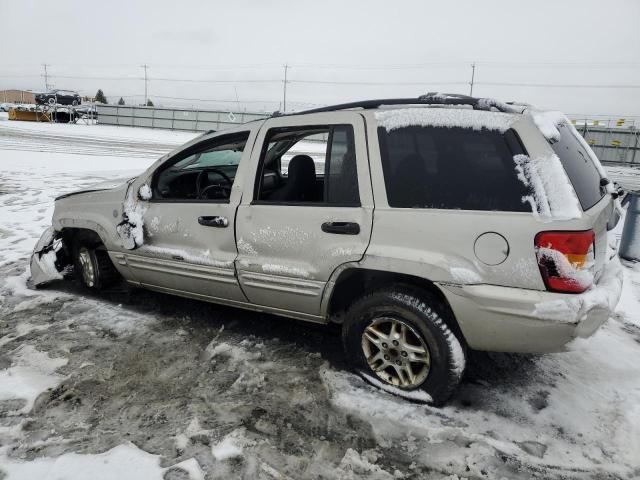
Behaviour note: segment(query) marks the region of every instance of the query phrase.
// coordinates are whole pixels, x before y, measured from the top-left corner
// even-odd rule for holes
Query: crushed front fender
[[[67,263],[65,260],[66,254],[63,245],[63,239],[53,227],[49,227],[42,235],[36,245],[32,254],[30,264],[31,278],[34,285],[39,286],[54,280],[63,279]]]

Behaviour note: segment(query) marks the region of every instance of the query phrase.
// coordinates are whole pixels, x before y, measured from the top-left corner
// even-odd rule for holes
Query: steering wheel
[[[205,168],[199,172],[196,179],[196,190],[198,199],[205,199],[204,193],[215,188],[230,193],[233,182],[228,175],[227,175],[221,170],[217,168]],[[222,185],[218,184],[212,185],[205,185],[205,178],[208,183],[208,173],[217,173],[228,185]]]

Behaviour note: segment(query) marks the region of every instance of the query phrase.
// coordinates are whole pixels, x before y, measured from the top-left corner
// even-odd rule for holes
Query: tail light
[[[555,292],[572,293],[581,293],[588,289],[593,283],[593,270],[595,262],[594,247],[595,233],[590,229],[589,231],[550,231],[538,233],[535,238],[535,245],[538,264],[547,290]]]

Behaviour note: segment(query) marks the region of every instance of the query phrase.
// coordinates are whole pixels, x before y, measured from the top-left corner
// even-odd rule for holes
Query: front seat
[[[272,194],[268,199],[275,201],[293,202],[316,201],[316,174],[314,161],[310,156],[304,155],[296,155],[291,159],[288,169],[288,179],[286,185]]]

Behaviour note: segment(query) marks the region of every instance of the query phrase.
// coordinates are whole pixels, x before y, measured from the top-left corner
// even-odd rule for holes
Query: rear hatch
[[[572,184],[585,215],[592,219],[592,223],[595,236],[595,280],[597,281],[607,260],[607,226],[609,219],[613,216],[614,204],[613,196],[609,195],[603,181],[606,174],[595,154],[571,124],[563,120],[556,125],[560,135],[551,141],[551,147],[559,158]]]

